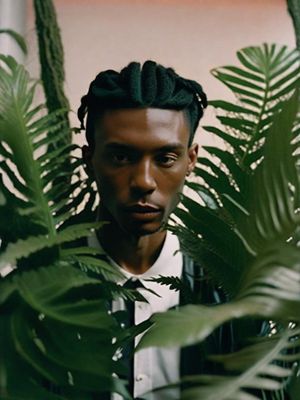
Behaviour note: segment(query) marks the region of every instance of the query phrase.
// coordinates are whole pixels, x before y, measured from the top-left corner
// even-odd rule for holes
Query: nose
[[[156,182],[154,174],[154,167],[150,160],[140,160],[140,162],[135,165],[132,172],[130,186],[132,191],[143,194],[148,193],[152,193],[156,188]]]

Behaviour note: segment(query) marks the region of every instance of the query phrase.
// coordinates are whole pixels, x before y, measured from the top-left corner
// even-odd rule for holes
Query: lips
[[[143,204],[136,204],[126,207],[125,210],[131,217],[131,218],[139,220],[151,220],[156,218],[162,213],[162,209],[158,207],[155,205],[141,203]]]
[[[136,204],[126,207],[126,210],[129,212],[134,212],[143,213],[160,212],[161,210],[160,208],[154,205],[150,204],[138,203],[140,204]]]

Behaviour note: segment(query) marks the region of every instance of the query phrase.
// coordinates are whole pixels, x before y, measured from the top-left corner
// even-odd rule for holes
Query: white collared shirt
[[[125,278],[117,283],[122,285],[129,279],[139,279],[145,288],[142,287],[137,289],[145,298],[149,302],[135,302],[135,324],[138,324],[151,317],[152,313],[163,312],[179,304],[179,291],[169,290],[169,286],[161,285],[158,283],[146,280],[155,277],[164,276],[181,277],[183,264],[182,255],[179,251],[179,242],[177,237],[168,231],[166,237],[163,247],[159,256],[151,268],[141,275],[135,275],[123,269],[111,259],[109,258],[112,265],[121,270]],[[154,389],[168,384],[177,382],[179,379],[180,357],[180,348],[162,348],[150,347],[135,353],[134,360],[134,397],[140,397],[146,400],[174,400],[179,398],[179,389],[167,389],[154,393],[147,393]],[[118,299],[113,301],[112,308],[113,312],[125,309],[125,304],[123,299]],[[99,247],[100,245],[96,236],[90,237],[88,242],[91,247]],[[121,396],[117,394],[112,394],[112,400],[122,400]],[[135,340],[135,345],[137,345],[142,335],[138,335]],[[149,289],[157,293],[160,297],[144,289]]]

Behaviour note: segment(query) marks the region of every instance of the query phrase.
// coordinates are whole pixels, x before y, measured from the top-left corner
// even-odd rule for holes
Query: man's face
[[[179,194],[182,190],[186,174],[193,169],[197,158],[197,144],[188,148],[189,136],[189,127],[185,117],[183,111],[168,110],[149,108],[143,109],[123,109],[108,111],[103,115],[95,125],[95,146],[94,150],[85,149],[85,157],[94,175],[100,196],[100,206],[108,220],[116,224],[123,231],[134,236],[140,236],[154,233],[160,229],[176,206],[179,200]]]

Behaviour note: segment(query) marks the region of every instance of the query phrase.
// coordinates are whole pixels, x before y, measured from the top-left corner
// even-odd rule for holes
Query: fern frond
[[[48,235],[39,235],[28,238],[24,240],[20,239],[15,243],[9,243],[5,251],[0,256],[0,270],[8,264],[14,266],[15,266],[18,260],[22,258],[27,257],[31,254],[43,249],[69,242],[75,241],[77,239],[88,236],[92,234],[92,230],[100,228],[104,223],[96,222],[94,223],[89,223],[81,224],[69,227],[52,236]]]
[[[86,255],[73,255],[71,260],[76,262],[83,271],[89,271],[94,273],[108,281],[117,281],[124,278],[124,276],[121,272],[106,261],[102,259],[93,257]]]
[[[232,374],[229,376],[221,376],[207,375],[191,377],[187,377],[182,381],[192,383],[193,387],[183,391],[182,398],[188,400],[196,399],[213,400],[217,398],[221,400],[261,400],[264,390],[273,391],[283,389],[286,384],[286,378],[291,377],[293,362],[300,360],[299,347],[299,329],[294,330],[288,329],[282,333],[268,339],[264,338],[255,341],[258,343],[249,346],[235,353],[211,357],[212,360],[223,364],[224,368]],[[288,356],[286,352],[291,350],[292,347],[294,352]],[[282,400],[286,397],[282,392]],[[289,359],[289,364],[284,363]]]
[[[210,104],[223,112],[217,116],[224,128],[229,133],[224,135],[220,131],[216,133],[233,149],[235,153],[240,155],[239,166],[251,166],[255,160],[251,163],[248,157],[256,148],[261,146],[260,140],[265,138],[274,113],[281,107],[281,101],[290,96],[299,85],[299,53],[294,50],[288,50],[286,46],[280,46],[266,44],[261,47],[250,47],[240,50],[237,54],[242,67],[229,66],[213,69],[212,74],[233,91],[237,98],[238,104],[221,101],[211,101]],[[210,131],[215,127],[204,127]],[[238,139],[245,141],[239,144]]]

